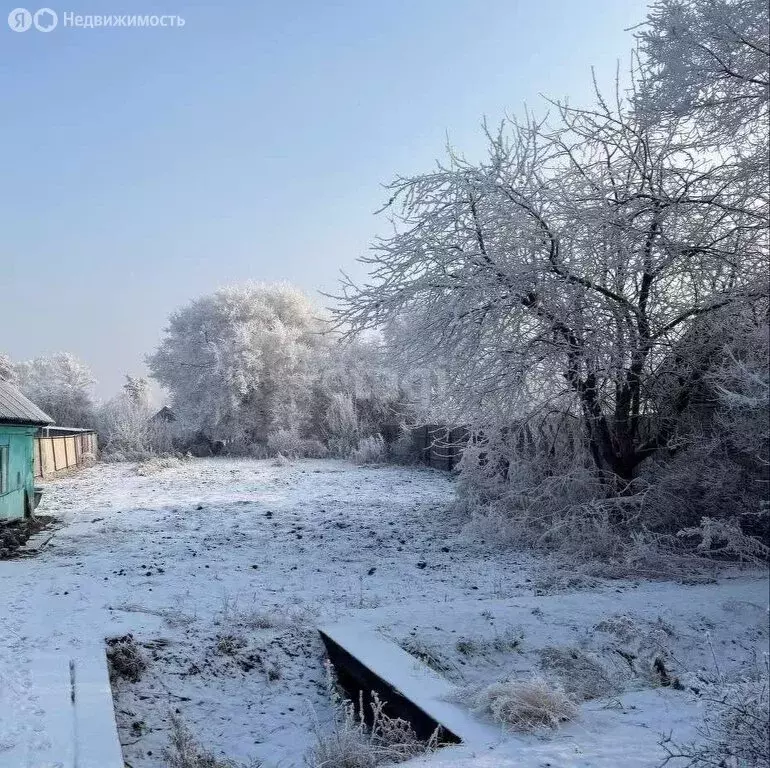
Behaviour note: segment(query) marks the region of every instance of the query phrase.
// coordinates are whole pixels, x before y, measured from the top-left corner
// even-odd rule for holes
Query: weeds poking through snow
[[[172,714],[170,718],[171,726],[171,732],[169,745],[163,751],[162,755],[166,768],[240,768],[238,764],[232,760],[218,758],[198,744],[190,731],[177,715]],[[256,760],[242,768],[260,768],[261,762]]]
[[[401,762],[417,756],[435,751],[439,745],[437,728],[427,742],[419,739],[408,722],[400,718],[392,718],[384,712],[385,702],[381,701],[375,692],[371,694],[371,726],[367,726],[363,693],[359,693],[358,706],[342,698],[337,689],[331,665],[327,662],[326,667],[329,692],[335,707],[335,717],[331,733],[323,733],[316,724],[316,743],[306,757],[306,765],[310,768],[376,768],[381,765]]]
[[[138,682],[147,667],[147,661],[132,634],[119,637],[108,638],[106,642],[108,647],[106,653],[110,679],[114,681],[119,678],[123,678],[132,682]]]
[[[520,651],[523,638],[523,634],[520,630],[506,629],[505,631],[496,633],[491,639],[476,637],[461,637],[455,643],[455,651],[468,659],[477,656],[487,656],[493,654],[509,654]]]
[[[528,681],[507,681],[495,683],[480,690],[471,697],[477,711],[492,716],[494,720],[521,731],[528,731],[545,726],[556,728],[561,723],[573,719],[577,714],[577,707],[564,691],[553,683],[543,678],[535,677]]]
[[[225,595],[222,602],[222,607],[214,623],[230,629],[238,627],[249,630],[272,629],[295,627],[299,629],[311,625],[316,617],[315,609],[303,604],[276,606],[271,609],[267,609],[256,605],[256,597],[246,606],[241,605],[238,596]]]
[[[245,638],[239,635],[227,634],[217,636],[216,641],[216,652],[221,655],[233,656],[237,655],[238,651],[246,647],[248,644]]]
[[[284,626],[287,619],[276,614],[268,612],[258,611],[244,612],[241,616],[241,621],[247,628],[255,630],[262,629],[269,629]]]
[[[400,718],[390,718],[383,710],[385,704],[373,692],[371,706],[373,720],[371,728],[367,727],[364,718],[363,694],[359,696],[358,712],[352,701],[339,705],[332,734],[317,733],[317,741],[306,763],[313,768],[373,768],[386,764],[401,762],[413,757],[434,751],[438,746],[438,733],[434,732],[428,742],[421,741],[415,734],[409,723]]]
[[[399,642],[400,647],[408,653],[417,658],[429,667],[440,674],[450,678],[457,679],[458,675],[457,670],[453,662],[444,655],[441,650],[415,637],[410,637],[405,638]]]

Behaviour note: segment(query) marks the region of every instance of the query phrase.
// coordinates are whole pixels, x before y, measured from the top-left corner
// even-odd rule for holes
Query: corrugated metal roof
[[[0,379],[0,423],[12,423],[42,425],[54,423],[52,419],[26,397],[14,386],[7,381]]]

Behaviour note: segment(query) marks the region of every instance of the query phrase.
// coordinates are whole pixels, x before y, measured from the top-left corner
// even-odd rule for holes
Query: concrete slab
[[[93,652],[83,655],[78,655],[73,661],[74,693],[74,721],[76,752],[75,768],[123,768],[124,762],[116,725],[113,702],[105,653],[103,646]]]
[[[18,662],[26,667],[25,674],[29,687],[25,700],[31,704],[30,711],[3,712],[2,716],[12,727],[14,718],[20,718],[12,732],[17,735],[6,750],[0,742],[0,768],[125,768],[118,736],[104,648],[100,643],[86,649],[80,649],[75,656],[68,653],[33,653]]]
[[[34,714],[39,716],[31,721],[33,732],[28,741],[20,745],[27,750],[26,762],[17,764],[36,768],[38,767],[75,768],[75,749],[71,678],[69,659],[58,654],[32,654],[30,660],[31,699],[36,707]]]
[[[348,680],[349,685],[357,686],[366,694],[374,690],[412,724],[419,736],[425,738],[439,725],[442,730],[444,741],[480,746],[486,746],[500,742],[501,730],[474,717],[472,713],[450,700],[455,689],[448,681],[426,665],[380,634],[361,625],[347,623],[320,627],[319,631],[338,673]]]

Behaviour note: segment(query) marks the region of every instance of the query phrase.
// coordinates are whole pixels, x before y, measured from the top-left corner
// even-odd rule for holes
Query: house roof
[[[159,421],[172,422],[176,421],[176,416],[172,409],[167,406],[163,406],[160,410],[151,417],[151,421]]]
[[[27,398],[14,386],[8,381],[0,379],[0,423],[28,424],[37,425],[45,425],[54,423],[52,418],[45,413]]]

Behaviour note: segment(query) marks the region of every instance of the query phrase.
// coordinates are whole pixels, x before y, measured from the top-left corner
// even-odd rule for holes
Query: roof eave
[[[12,426],[31,426],[38,427],[51,426],[56,423],[53,421],[38,421],[19,419],[0,418],[0,424]]]

